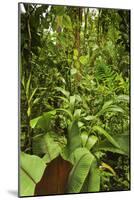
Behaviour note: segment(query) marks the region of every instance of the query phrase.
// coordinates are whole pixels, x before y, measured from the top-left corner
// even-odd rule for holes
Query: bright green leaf
[[[75,150],[73,157],[74,162],[74,166],[69,176],[67,187],[67,192],[70,193],[78,193],[80,192],[86,178],[89,172],[92,162],[94,158],[94,157],[87,149],[81,148],[79,148]]]
[[[88,138],[87,143],[86,141],[86,146],[89,151],[94,145],[95,145],[98,140],[98,137],[94,135],[90,135]]]
[[[44,161],[40,158],[34,155],[32,155],[26,154],[22,152],[20,155],[20,196],[34,196],[34,192],[36,184],[39,182],[43,174],[46,167],[46,165]]]
[[[77,49],[74,49],[74,56],[78,57],[79,52],[78,51]]]
[[[35,118],[31,120],[30,119],[30,124],[31,128],[35,128],[35,126],[36,126],[38,122],[41,117],[40,115],[39,117]]]
[[[94,151],[107,151],[120,154],[129,156],[129,151],[130,153],[129,146],[129,135],[125,134],[119,134],[121,135],[117,135],[113,136],[114,140],[119,144],[120,148],[118,148],[113,145],[107,140],[106,139],[102,141],[101,141],[94,146]]]
[[[94,159],[94,161],[92,163],[88,177],[88,192],[99,192],[100,190],[100,175],[99,168],[98,168],[96,159]]]
[[[43,160],[47,163],[48,163],[58,156],[59,155],[61,151],[61,147],[58,142],[54,141],[54,139],[48,132],[44,137],[43,142],[41,139],[40,142],[42,143],[45,154],[46,153],[44,157],[43,156]]]
[[[86,65],[89,61],[89,57],[87,56],[80,56],[79,61],[80,59],[81,64]]]
[[[71,71],[71,75],[73,75],[77,73],[77,69],[76,68],[72,68]]]

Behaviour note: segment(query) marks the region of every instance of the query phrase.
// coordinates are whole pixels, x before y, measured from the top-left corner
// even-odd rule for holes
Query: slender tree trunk
[[[80,32],[81,34],[82,17],[83,10],[82,8],[78,8],[76,13],[75,14],[75,25],[76,23],[75,30],[75,41],[74,48],[77,49],[78,53],[77,61],[79,66],[79,69],[76,69],[79,71],[76,73],[75,80],[76,84],[75,85],[75,90],[76,90],[78,83],[81,79],[82,70],[80,61],[79,60],[79,59],[81,55],[81,51],[80,47],[81,43]]]
[[[80,56],[80,35],[82,20],[82,8],[78,8],[78,9],[75,16],[76,25],[75,32],[75,47],[78,51],[78,59]]]

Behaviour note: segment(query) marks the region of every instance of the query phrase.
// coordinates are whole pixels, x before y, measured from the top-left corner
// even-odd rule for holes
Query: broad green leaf
[[[74,112],[74,119],[78,120],[80,117],[81,113],[81,109],[76,109]]]
[[[109,133],[99,126],[94,126],[93,129],[95,131],[99,131],[97,132],[105,136],[109,142],[113,145],[118,148],[120,148],[120,147],[119,145],[116,141]]]
[[[80,56],[80,58],[79,59],[81,64],[85,65],[89,62],[89,58],[88,55],[86,56]]]
[[[84,123],[80,121],[78,121],[78,126],[80,129],[83,125],[84,127]]]
[[[84,148],[86,144],[88,139],[88,133],[85,131],[81,133],[82,145]]]
[[[68,130],[68,144],[69,152],[72,153],[76,148],[81,147],[82,144],[81,143],[80,131],[78,126],[78,122],[79,121],[75,120],[69,125]]]
[[[34,155],[30,155],[23,152],[21,152],[20,157],[20,196],[34,196],[34,192],[36,184],[39,182],[43,174],[46,167],[46,165],[44,161],[40,158]]]
[[[40,119],[38,120],[37,127],[40,128],[44,129],[46,132],[48,131],[51,125],[51,121],[52,119],[56,114],[56,110],[52,110],[54,111],[51,111],[44,113]]]
[[[98,140],[98,137],[94,135],[92,135],[88,137],[86,144],[87,149],[89,150],[95,145]]]
[[[114,153],[125,155],[126,155],[128,154],[124,151],[120,149],[115,147],[106,141],[104,142],[106,143],[101,143],[100,145],[96,146],[95,146],[94,150],[95,152],[100,151],[108,152],[107,151]]]
[[[129,99],[129,96],[127,95],[122,95],[124,94],[117,96],[116,99],[118,101],[127,101],[128,103]]]
[[[69,157],[70,161],[73,165],[85,154],[89,153],[89,150],[87,148],[83,147],[79,147],[76,149],[72,152],[71,152]]]
[[[46,153],[45,144],[45,139],[44,134],[38,134],[40,135],[36,135],[34,138],[33,136],[32,145],[33,154],[36,155],[40,156],[45,153]]]
[[[69,15],[64,14],[63,19],[63,21],[64,27],[70,30],[72,29],[72,24],[71,19]]]
[[[108,141],[106,139],[102,141],[101,141],[97,144],[94,146],[94,151],[109,151],[111,152],[120,154],[129,156],[129,135],[127,134],[121,134],[119,135],[113,136],[114,140],[119,144],[120,148],[117,148]]]
[[[30,119],[30,124],[31,128],[35,128],[35,127],[37,124],[39,120],[42,116],[40,116],[35,118],[31,120]]]
[[[88,192],[96,192],[100,191],[100,175],[99,168],[98,168],[96,159],[94,159],[91,166],[88,177],[88,189],[87,187]]]
[[[130,149],[130,138],[129,134],[121,134],[119,135],[113,136],[116,141],[117,141],[119,145],[121,150],[125,152],[126,152],[127,155],[129,155]]]
[[[68,147],[68,143],[62,150],[60,153],[61,157],[65,160],[69,161],[70,163],[70,153]]]
[[[35,128],[35,127],[44,129],[46,132],[49,130],[51,123],[52,118],[55,116],[56,112],[56,110],[52,110],[52,111],[47,112],[40,116],[31,120],[30,123],[31,128]]]
[[[52,136],[51,137],[50,133],[48,133],[39,141],[38,146],[35,141],[36,149],[38,152],[38,148],[41,144],[42,149],[45,154],[45,157],[44,155],[43,160],[46,162],[44,163],[48,163],[59,155],[61,151],[61,147],[58,142],[56,142]]]
[[[94,158],[94,157],[87,149],[81,148],[77,148],[79,149],[76,149],[73,156],[74,156],[74,166],[71,172],[70,173],[67,186],[67,192],[70,193],[79,193],[81,190],[85,180],[89,172],[90,168],[91,165]]]

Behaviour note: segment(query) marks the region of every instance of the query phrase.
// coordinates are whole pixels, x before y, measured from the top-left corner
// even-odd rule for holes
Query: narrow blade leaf
[[[85,149],[85,151],[84,152],[83,148],[78,148],[74,153],[75,158],[74,159],[75,161],[74,166],[69,176],[67,188],[67,192],[70,193],[79,193],[81,190],[85,180],[89,172],[90,168],[91,165],[94,157],[89,151]]]
[[[105,136],[109,142],[115,146],[115,147],[120,148],[119,144],[115,141],[117,140],[114,140],[114,139],[109,133],[99,126],[95,126],[94,125],[93,130],[97,131],[101,134]]]

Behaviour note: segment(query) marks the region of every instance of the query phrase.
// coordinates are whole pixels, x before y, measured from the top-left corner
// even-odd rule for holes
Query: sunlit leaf
[[[94,135],[90,135],[87,140],[86,145],[86,146],[89,150],[95,145],[98,140],[98,137]]]
[[[78,51],[77,49],[74,49],[74,56],[78,57],[79,52]]]
[[[117,99],[115,100],[120,101],[124,101],[128,102],[129,100],[129,96],[127,95],[120,95],[116,97]]]
[[[74,160],[74,166],[69,176],[67,188],[67,192],[70,193],[79,193],[81,190],[85,180],[89,172],[92,162],[94,158],[94,156],[86,149],[83,148],[79,148],[75,150],[73,155],[71,156],[73,157],[72,160]]]
[[[89,116],[84,117],[85,120],[90,121],[95,119],[97,117],[95,116],[87,115]]]
[[[34,128],[37,126],[37,128],[41,128],[45,130],[47,132],[49,129],[51,124],[51,120],[52,120],[56,113],[56,110],[52,110],[54,111],[50,111],[43,114],[43,115],[33,119],[30,121],[30,125],[33,129]]]
[[[46,165],[44,161],[40,158],[38,156],[26,154],[23,151],[20,155],[20,196],[34,196],[34,192],[36,184],[39,182],[43,174],[46,167]]]
[[[41,117],[40,115],[39,117],[35,118],[31,120],[30,119],[30,124],[31,128],[35,128],[35,126],[36,126],[38,122]]]
[[[72,68],[71,71],[71,75],[73,75],[77,73],[77,69],[76,68]]]
[[[89,57],[87,56],[81,56],[79,59],[81,63],[81,64],[86,65],[89,61]]]
[[[76,109],[74,112],[74,119],[79,119],[81,114],[81,109]]]
[[[43,160],[47,163],[48,163],[59,155],[61,151],[61,148],[59,144],[57,143],[59,142],[54,141],[54,137],[53,139],[52,136],[51,137],[49,133],[44,136],[44,141],[42,141],[44,142],[40,141],[42,144],[44,148],[44,152],[46,153],[44,157],[43,156]]]
[[[88,187],[87,191],[90,192],[96,192],[100,191],[100,176],[99,167],[98,167],[96,159],[94,159],[91,166],[88,177]]]

